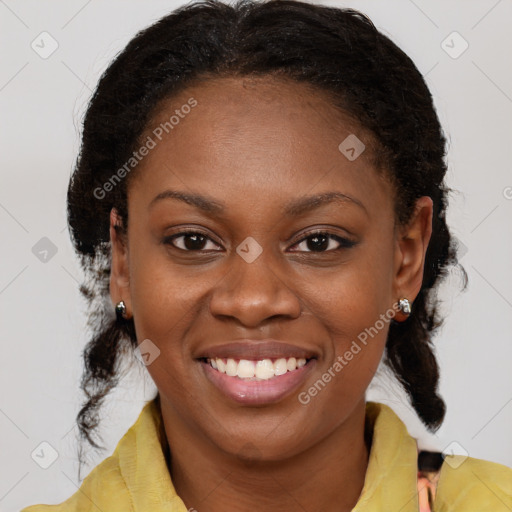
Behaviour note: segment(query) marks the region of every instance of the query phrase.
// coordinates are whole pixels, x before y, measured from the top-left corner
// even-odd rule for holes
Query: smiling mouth
[[[273,379],[282,375],[296,371],[308,364],[313,358],[299,358],[292,357],[288,358],[276,358],[272,359],[268,358],[258,360],[226,358],[200,358],[199,360],[207,364],[219,373],[245,381],[264,381]]]

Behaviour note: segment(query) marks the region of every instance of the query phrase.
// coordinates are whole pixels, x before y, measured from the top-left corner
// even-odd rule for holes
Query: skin
[[[193,96],[199,104],[142,160],[128,185],[128,239],[117,234],[112,225],[119,222],[114,209],[111,214],[112,267],[110,287],[113,304],[124,299],[129,317],[133,316],[139,343],[148,338],[160,349],[160,355],[147,367],[160,393],[163,421],[172,456],[169,469],[177,492],[187,506],[205,512],[236,511],[351,511],[363,488],[370,450],[365,441],[365,393],[384,351],[389,323],[306,405],[299,404],[297,394],[308,389],[348,350],[353,340],[403,296],[413,302],[421,287],[425,254],[431,234],[432,200],[428,197],[419,198],[415,214],[407,226],[395,226],[393,189],[371,164],[371,140],[362,128],[334,108],[324,94],[297,83],[268,78],[219,78],[191,86],[160,106],[145,135]],[[202,366],[195,359],[203,349],[241,338],[272,338],[314,350],[318,355],[315,369],[298,391],[276,403],[262,406],[244,406],[225,397],[205,378]],[[289,201],[308,195],[338,191],[362,202],[330,202],[298,216],[282,216],[281,209]],[[226,206],[223,214],[212,214],[175,199],[162,199],[149,208],[152,199],[167,189],[205,195]],[[186,229],[197,228],[208,237],[198,250],[186,252],[187,237],[174,239],[177,249],[163,239]],[[311,230],[320,228],[357,243],[345,249],[333,238],[317,251],[308,241]],[[368,145],[366,151],[351,162],[337,148],[351,132]],[[264,251],[250,264],[237,254],[236,247],[250,235]],[[401,322],[406,318],[399,312],[394,319]]]

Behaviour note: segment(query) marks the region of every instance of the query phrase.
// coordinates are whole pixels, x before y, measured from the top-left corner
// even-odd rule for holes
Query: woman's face
[[[210,441],[227,453],[240,454],[249,443],[257,448],[259,458],[278,459],[306,450],[344,424],[359,407],[384,351],[390,318],[402,319],[393,307],[401,296],[413,301],[421,286],[423,260],[430,235],[431,201],[427,197],[419,201],[418,214],[405,232],[394,229],[393,190],[370,164],[370,143],[361,127],[348,123],[326,98],[301,84],[265,79],[224,78],[192,86],[164,104],[141,139],[149,149],[141,159],[128,190],[128,240],[126,248],[112,230],[113,252],[111,291],[113,302],[124,300],[134,320],[138,341],[143,342],[149,371],[158,388],[164,413],[186,424],[191,434]],[[254,370],[261,376],[278,375],[266,380],[243,380],[232,373]],[[232,375],[222,374],[202,358],[221,358]],[[292,357],[308,359],[306,365],[297,369]]]

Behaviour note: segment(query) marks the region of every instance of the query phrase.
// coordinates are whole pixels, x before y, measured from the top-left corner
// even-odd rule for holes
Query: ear
[[[408,225],[398,228],[395,245],[394,301],[404,297],[412,303],[420,291],[424,272],[425,257],[432,232],[433,201],[429,196],[423,196],[417,200],[414,214]],[[396,315],[396,321],[402,321],[407,318],[400,310]]]
[[[121,232],[122,220],[119,216],[116,209],[112,208],[110,215],[110,230],[111,252],[110,294],[114,307],[120,300],[124,301],[126,308],[126,318],[130,318],[132,309],[131,306],[129,274],[129,270],[128,249],[125,237]]]

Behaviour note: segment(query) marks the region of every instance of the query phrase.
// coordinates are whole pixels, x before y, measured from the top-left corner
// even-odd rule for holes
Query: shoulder
[[[64,502],[54,505],[33,505],[25,508],[20,512],[96,512],[99,510],[107,510],[110,512],[128,512],[133,510],[133,506],[124,480],[121,473],[117,454],[114,453],[95,467],[83,481],[79,489],[69,498]]]
[[[446,456],[441,469],[437,487],[434,511],[439,512],[462,510],[469,512],[474,511],[491,510],[495,512],[508,511],[512,510],[512,469],[506,466],[485,460],[457,455]]]
[[[118,443],[114,453],[97,465],[83,481],[79,489],[65,502],[55,505],[35,505],[25,508],[20,512],[96,512],[100,510],[111,512],[133,512],[137,510],[175,510],[171,508],[161,508],[171,503],[175,504],[180,502],[171,481],[163,451],[159,432],[161,421],[157,402],[153,400],[145,405],[135,423],[131,426]]]

